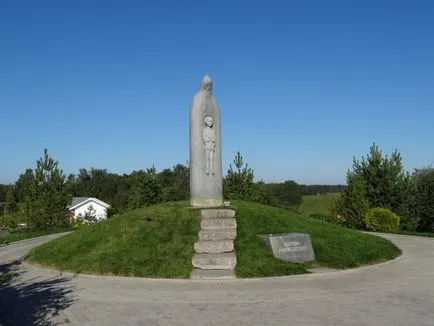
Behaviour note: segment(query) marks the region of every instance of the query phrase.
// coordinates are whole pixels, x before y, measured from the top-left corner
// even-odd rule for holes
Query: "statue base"
[[[203,208],[210,207],[219,207],[223,206],[223,198],[199,198],[195,197],[190,199],[190,205],[194,207],[205,207]]]

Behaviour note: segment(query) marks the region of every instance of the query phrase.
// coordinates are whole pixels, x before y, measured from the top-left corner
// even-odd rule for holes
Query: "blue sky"
[[[0,183],[14,182],[26,168],[33,168],[46,147],[66,173],[76,173],[81,168],[105,168],[112,172],[127,173],[154,165],[160,170],[188,160],[188,117],[190,103],[205,73],[214,79],[214,93],[220,106],[222,118],[223,170],[227,170],[238,149],[254,170],[256,179],[267,181],[295,180],[302,183],[344,183],[346,170],[351,167],[352,157],[365,155],[374,141],[389,155],[396,147],[403,156],[406,169],[411,170],[434,162],[434,1],[98,1],[36,1],[2,0],[0,4],[0,124],[1,132]]]

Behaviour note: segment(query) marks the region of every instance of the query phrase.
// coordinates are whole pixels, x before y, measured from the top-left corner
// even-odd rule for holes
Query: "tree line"
[[[105,169],[92,168],[88,169],[82,168],[75,174],[66,175],[60,167],[57,161],[53,159],[45,148],[42,158],[37,159],[36,168],[28,168],[21,174],[15,184],[7,185],[0,185],[0,201],[3,205],[2,211],[9,216],[19,215],[23,216],[29,227],[41,229],[53,226],[60,226],[67,222],[67,205],[71,203],[72,197],[95,197],[110,204],[109,216],[137,208],[163,202],[185,200],[189,200],[189,171],[188,164],[178,164],[172,167],[157,171],[154,166],[126,174],[111,173]],[[279,183],[254,182],[254,173],[238,151],[223,182],[224,196],[227,200],[242,199],[290,209],[295,209],[301,205],[304,195],[317,194],[340,191],[345,187],[340,185],[300,185],[291,180]]]
[[[394,223],[394,219],[399,218],[398,228],[407,231],[434,232],[434,168],[430,166],[417,169],[410,173],[403,168],[402,155],[396,150],[389,156],[383,154],[380,148],[374,143],[370,148],[369,153],[360,159],[353,158],[352,168],[347,173],[347,187],[343,190],[342,194],[336,202],[329,217],[329,221],[351,228],[363,229],[367,227],[367,218],[372,225],[372,212],[379,212],[378,208],[383,209],[381,214],[377,215],[375,223],[378,231],[382,228],[387,229],[389,223]]]
[[[409,231],[434,232],[434,168],[430,166],[418,169],[410,173],[404,170],[400,153],[396,149],[390,156],[384,155],[374,142],[367,156],[360,159],[353,158],[353,167],[347,171],[346,185],[301,185],[292,180],[276,183],[254,182],[254,172],[245,161],[242,155],[238,151],[223,180],[224,198],[228,200],[240,199],[295,210],[302,204],[304,195],[316,195],[331,192],[341,192],[332,209],[330,215],[321,219],[351,228],[366,229],[366,218],[369,217],[370,223],[382,223],[381,219],[387,219],[387,214],[379,217],[372,213],[388,210],[399,217],[399,229]],[[158,172],[154,166],[127,174],[118,174],[109,172],[105,169],[80,169],[78,173],[66,175],[46,149],[42,157],[37,160],[35,169],[27,168],[13,185],[0,185],[0,207],[3,217],[1,224],[5,224],[5,216],[19,215],[24,218],[30,228],[42,229],[67,223],[67,206],[75,196],[86,197],[96,197],[110,204],[109,216],[137,208],[168,201],[189,200],[189,171],[188,164],[179,164]],[[384,209],[371,211],[378,208]]]

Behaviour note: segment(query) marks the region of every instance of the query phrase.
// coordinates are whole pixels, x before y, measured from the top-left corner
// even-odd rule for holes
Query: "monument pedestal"
[[[201,230],[199,233],[199,241],[194,244],[195,254],[192,259],[193,270],[190,276],[191,279],[235,279],[234,271],[236,264],[236,255],[234,245],[234,241],[236,238],[236,233],[237,223],[235,217],[235,211],[230,209],[203,209],[201,212],[202,221],[201,222]]]
[[[191,198],[190,201],[190,205],[194,207],[209,208],[217,207],[221,207],[223,204],[223,198],[217,199],[219,198]]]

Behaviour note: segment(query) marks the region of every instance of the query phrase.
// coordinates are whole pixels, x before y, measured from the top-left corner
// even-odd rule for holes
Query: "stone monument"
[[[212,94],[213,82],[207,74],[202,80],[200,89],[194,97],[191,104],[190,111],[190,205],[196,207],[215,207],[223,205],[222,181],[221,130],[221,125],[219,108],[215,98]]]
[[[310,235],[303,233],[285,233],[281,234],[258,235],[259,241],[272,250],[274,257],[290,262],[297,263],[302,263],[311,261],[315,260],[315,256],[311,241]]]

